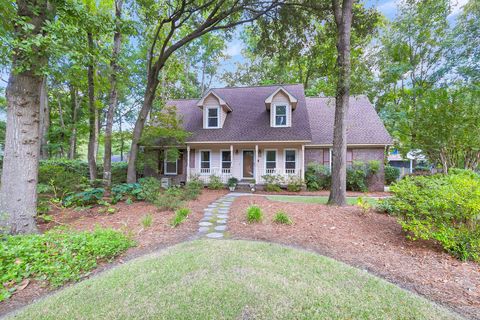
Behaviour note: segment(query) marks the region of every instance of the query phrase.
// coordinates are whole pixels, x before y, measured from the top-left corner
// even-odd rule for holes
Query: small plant
[[[151,227],[153,223],[153,217],[151,213],[147,213],[142,219],[141,222],[143,227],[146,228]]]
[[[293,192],[300,192],[302,188],[303,182],[301,178],[297,176],[290,176],[288,180],[287,189],[288,191]]]
[[[53,216],[51,215],[45,214],[42,214],[38,215],[38,218],[42,220],[43,222],[47,223],[53,221]]]
[[[229,178],[228,182],[228,186],[230,189],[230,191],[234,191],[236,186],[238,183],[238,179],[234,177],[230,177],[232,178]]]
[[[265,191],[270,192],[280,192],[281,190],[281,184],[283,184],[284,183],[283,176],[274,174],[266,174],[268,175],[263,175],[262,177],[266,184],[265,187]]]
[[[263,214],[261,208],[255,205],[251,205],[253,206],[248,207],[247,212],[247,222],[252,223],[258,222],[262,221],[263,217]]]
[[[63,201],[63,205],[67,207],[74,206],[85,206],[95,204],[99,202],[103,198],[105,191],[103,188],[91,188],[82,192],[69,195]]]
[[[282,211],[278,211],[280,212],[277,212],[273,220],[273,222],[280,224],[292,225],[292,221],[286,212]]]
[[[358,197],[357,202],[357,206],[361,208],[364,215],[367,215],[372,207],[372,206],[366,199],[362,197]]]
[[[172,227],[176,227],[183,223],[190,213],[190,209],[186,208],[182,208],[175,211],[175,215],[171,222]]]
[[[224,185],[221,180],[221,178],[215,175],[211,175],[213,176],[210,176],[210,180],[208,186],[209,189],[214,190],[219,190],[223,188],[224,186]]]
[[[114,185],[111,190],[112,196],[112,203],[116,203],[120,201],[126,197],[128,197],[128,199],[134,198],[139,200],[143,199],[142,191],[143,193],[142,187],[140,183],[124,183],[122,184]]]
[[[184,192],[184,196],[182,197],[186,200],[196,200],[201,193],[202,192],[203,184],[198,178],[195,178],[191,180],[185,185]]]
[[[153,203],[158,197],[160,193],[161,189],[161,185],[159,180],[153,177],[146,177],[148,178],[143,178],[139,180],[139,183],[141,187],[141,192],[139,196],[146,201],[149,202]]]

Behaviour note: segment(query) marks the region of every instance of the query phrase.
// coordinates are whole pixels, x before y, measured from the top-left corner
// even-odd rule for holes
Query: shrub
[[[280,224],[284,224],[288,225],[292,224],[292,221],[286,212],[282,211],[278,211],[280,212],[277,212],[273,220],[273,222]]]
[[[229,178],[228,182],[228,186],[231,187],[235,187],[238,183],[238,179],[234,177],[230,177],[232,178]]]
[[[63,166],[56,164],[53,162],[44,162],[39,166],[38,180],[39,184],[44,185],[50,186],[50,192],[54,193],[56,197],[63,198],[67,194],[73,192],[78,192],[84,188],[88,185],[88,181],[82,174],[75,170],[71,170],[67,169]]]
[[[112,163],[111,174],[112,185],[126,183],[127,177],[127,173],[128,163],[126,162],[114,162]]]
[[[170,187],[164,192],[159,194],[155,200],[154,204],[161,209],[166,210],[176,210],[184,205],[184,194],[182,189],[178,187]]]
[[[361,208],[364,215],[367,215],[372,207],[372,206],[367,200],[362,197],[358,197],[357,202],[357,206]]]
[[[262,177],[265,182],[265,190],[269,192],[280,192],[281,190],[281,184],[285,183],[284,182],[283,177],[282,175],[271,174],[267,174],[269,175],[263,175]]]
[[[105,191],[103,188],[90,188],[82,192],[72,194],[64,198],[63,205],[67,207],[74,206],[83,206],[95,204],[103,198]]]
[[[255,205],[251,205],[253,206],[248,207],[247,212],[247,220],[249,223],[260,222],[263,218],[263,214],[261,208]]]
[[[386,165],[384,171],[385,169],[385,182],[387,185],[391,185],[393,183],[397,181],[400,175],[400,169],[392,166]]]
[[[151,227],[151,226],[153,222],[153,217],[151,213],[147,213],[142,219],[141,222],[143,227],[146,228]]]
[[[297,176],[290,176],[288,180],[287,189],[288,191],[293,192],[300,192],[302,187],[303,183],[302,179]]]
[[[182,208],[175,211],[175,215],[171,222],[172,227],[176,227],[182,223],[183,223],[190,213],[190,209],[186,208]]]
[[[438,241],[447,252],[462,260],[469,260],[480,261],[480,225],[478,221],[480,214],[480,177],[471,171],[459,170],[448,175],[414,176],[406,177],[391,187],[394,196],[388,200],[391,212],[397,216],[403,229],[409,233],[409,237],[414,240],[419,239]]]
[[[161,184],[159,180],[153,177],[146,177],[148,178],[143,178],[139,179],[139,183],[141,187],[141,192],[139,196],[146,201],[151,202],[153,203],[158,197],[160,193],[161,189]]]
[[[95,268],[98,262],[112,259],[134,245],[133,241],[120,232],[109,229],[97,229],[92,232],[85,231],[81,232],[62,229],[54,229],[43,234],[5,236],[0,243],[0,301],[9,297],[15,285],[28,278],[46,279],[53,287],[59,286],[69,281],[78,280],[81,275]]]
[[[305,177],[307,188],[308,190],[313,191],[322,190],[330,188],[331,180],[331,175],[329,167],[316,163],[312,162],[307,165],[307,169],[305,173]]]
[[[364,192],[368,191],[366,180],[367,178],[367,173],[366,166],[362,163],[354,163],[351,168],[347,168],[347,179],[346,183],[347,190],[354,191],[359,191]]]
[[[115,185],[111,188],[112,199],[112,202],[115,203],[121,200],[125,197],[128,196],[131,200],[131,196],[132,197],[136,199],[139,200],[143,199],[142,188],[142,186],[138,183],[125,183],[121,184]]]
[[[224,186],[224,185],[221,180],[221,178],[215,175],[211,175],[213,176],[210,176],[210,180],[208,184],[208,188],[212,190],[218,190],[223,188]]]
[[[202,192],[203,184],[200,180],[196,179],[194,179],[186,183],[184,190],[184,199],[187,200],[196,200]]]

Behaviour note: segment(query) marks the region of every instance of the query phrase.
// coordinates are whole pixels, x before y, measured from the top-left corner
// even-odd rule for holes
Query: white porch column
[[[303,181],[305,172],[304,173],[305,167],[305,145],[302,145],[301,150],[301,167],[300,177]]]
[[[187,172],[187,183],[190,179],[190,147],[191,146],[187,145],[187,164],[186,168]]]
[[[255,173],[254,175],[255,179],[255,183],[258,184],[258,153],[259,147],[258,149],[258,145],[259,144],[255,145],[255,151],[254,168]]]
[[[233,145],[230,145],[230,151],[231,159],[231,163],[230,172],[231,176],[235,176],[233,175],[234,167],[234,161],[233,157],[234,157],[233,149]]]

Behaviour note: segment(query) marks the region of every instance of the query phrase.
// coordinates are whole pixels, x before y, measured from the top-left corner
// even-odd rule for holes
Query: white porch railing
[[[216,176],[220,178],[222,182],[226,184],[228,181],[228,179],[232,177],[231,170],[230,168],[191,168],[190,171],[190,176],[192,177],[196,177],[201,181],[206,184],[210,183],[210,179],[212,176]]]

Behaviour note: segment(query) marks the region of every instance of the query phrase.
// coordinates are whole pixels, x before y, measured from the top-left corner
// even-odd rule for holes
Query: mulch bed
[[[264,190],[258,190],[255,192],[256,194],[275,195],[291,195],[312,196],[324,196],[328,197],[330,193],[328,190],[310,191],[291,192],[283,189],[279,192],[268,192]],[[387,192],[363,192],[347,191],[347,197],[378,197],[378,198],[391,196],[391,193]]]
[[[106,263],[102,264],[88,276],[95,274],[111,267],[116,264],[121,263],[141,255],[188,240],[196,235],[198,231],[198,222],[204,215],[203,209],[216,199],[227,193],[227,190],[209,190],[205,189],[197,200],[188,202],[186,206],[191,209],[191,213],[185,222],[175,228],[170,227],[170,222],[174,215],[174,211],[161,211],[152,204],[144,202],[135,202],[129,205],[123,201],[113,206],[116,210],[114,214],[99,213],[103,206],[98,206],[80,211],[73,209],[55,209],[48,213],[53,216],[55,222],[39,224],[39,229],[43,232],[57,226],[67,226],[77,230],[92,230],[97,226],[121,230],[131,235],[138,245],[130,249],[119,257],[112,263]],[[51,288],[40,282],[33,280],[24,289],[16,292],[11,298],[0,303],[0,316],[30,303],[34,300],[52,292]],[[144,228],[141,223],[142,219],[147,213],[151,213],[153,217],[152,227]]]
[[[228,224],[230,236],[235,239],[243,239],[269,241],[305,248],[369,271],[405,288],[451,308],[469,318],[480,319],[480,265],[472,262],[462,262],[443,252],[441,248],[430,242],[407,240],[395,218],[374,212],[364,215],[360,209],[354,206],[340,208],[317,204],[306,204],[271,201],[263,197],[251,197],[237,198],[232,206]],[[254,224],[247,224],[245,216],[247,207],[252,204],[260,205],[264,212],[264,219],[262,223]],[[286,211],[294,221],[293,225],[279,225],[272,222],[273,217],[278,210]]]

